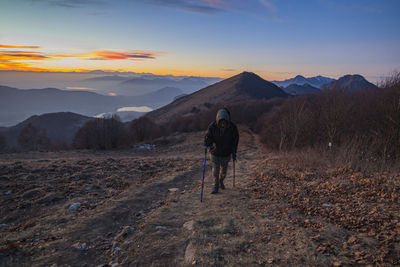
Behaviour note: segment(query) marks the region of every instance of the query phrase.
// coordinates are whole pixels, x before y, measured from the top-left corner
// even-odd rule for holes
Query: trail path
[[[307,216],[289,204],[285,197],[265,198],[255,193],[255,176],[267,169],[272,173],[283,157],[263,150],[256,136],[246,128],[241,128],[236,175],[236,187],[232,186],[232,163],[230,163],[225,184],[226,189],[215,195],[210,194],[213,186],[210,161],[208,156],[203,202],[200,202],[200,195],[203,158],[202,133],[195,133],[173,139],[169,145],[161,146],[155,151],[134,152],[130,151],[98,152],[75,152],[2,156],[0,164],[0,180],[4,192],[0,197],[2,207],[1,216],[7,226],[0,228],[0,266],[110,266],[117,263],[122,266],[344,266],[349,263],[348,259],[362,263],[362,256],[375,253],[378,241],[357,234],[331,224],[327,220],[317,216]],[[70,204],[78,201],[84,205],[75,211],[68,210]],[[345,249],[351,245],[356,249],[350,251]],[[281,193],[289,192],[292,188],[283,189]]]
[[[168,204],[157,210],[140,226],[140,232],[133,240],[134,245],[127,250],[127,255],[133,255],[134,263],[138,266],[146,265],[157,266],[253,266],[297,264],[313,264],[321,261],[315,253],[315,245],[311,243],[307,231],[292,224],[284,218],[289,214],[281,214],[281,210],[286,210],[288,206],[284,203],[265,203],[256,199],[247,188],[249,183],[252,179],[252,170],[257,169],[261,157],[266,154],[260,151],[260,147],[255,136],[250,131],[243,131],[236,170],[236,188],[232,184],[232,165],[228,170],[226,182],[226,189],[215,195],[210,195],[213,185],[210,167],[208,163],[204,200],[200,203],[200,184],[201,172],[193,173],[196,177],[191,178],[198,182],[195,187],[190,190],[189,194],[180,194],[170,195]],[[268,213],[260,213],[257,207],[266,205],[270,206]],[[297,216],[302,219],[300,215],[293,213],[292,216]]]

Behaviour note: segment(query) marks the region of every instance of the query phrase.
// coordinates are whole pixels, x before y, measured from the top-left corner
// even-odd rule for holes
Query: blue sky
[[[396,12],[400,9],[400,1],[388,0],[335,0],[308,0],[304,1],[286,0],[134,0],[2,0],[0,14],[0,69],[82,71],[98,69],[116,71],[152,72],[158,74],[195,75],[228,77],[244,70],[255,72],[268,80],[288,78],[298,74],[309,76],[320,74],[336,78],[347,73],[359,73],[371,79],[389,74],[400,67],[400,19]]]

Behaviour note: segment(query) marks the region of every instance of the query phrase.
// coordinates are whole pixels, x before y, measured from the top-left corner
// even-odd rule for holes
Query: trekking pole
[[[235,160],[233,160],[233,187],[235,187]]]
[[[205,176],[206,161],[207,147],[206,145],[205,147],[204,160],[203,175],[202,180],[201,195],[201,203],[203,199],[204,180]]]

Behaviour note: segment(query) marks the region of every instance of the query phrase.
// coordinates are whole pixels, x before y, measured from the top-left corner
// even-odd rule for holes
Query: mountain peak
[[[327,89],[341,88],[347,91],[355,91],[369,89],[375,89],[378,87],[368,81],[361,75],[357,74],[351,75],[352,74],[348,74],[341,77],[337,80],[332,82],[325,85],[324,88]]]
[[[233,79],[233,77],[246,78],[262,78],[256,74],[252,72],[245,71],[237,75],[232,77]]]
[[[206,104],[224,104],[257,99],[268,99],[276,97],[287,97],[287,95],[282,89],[270,82],[263,79],[255,73],[245,71],[241,73],[219,82],[204,88],[192,94],[180,98],[168,105],[147,114],[151,118],[157,121],[167,120],[174,116],[180,116],[190,114],[191,110],[195,107],[200,110],[203,110],[207,108]]]

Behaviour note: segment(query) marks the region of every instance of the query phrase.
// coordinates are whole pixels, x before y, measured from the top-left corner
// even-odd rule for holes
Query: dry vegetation
[[[318,243],[317,250],[327,256],[338,259],[333,263],[339,265],[367,264],[380,266],[400,264],[400,173],[376,172],[365,173],[356,171],[349,166],[332,163],[320,154],[312,151],[305,152],[294,152],[276,155],[274,159],[265,160],[257,171],[249,187],[258,199],[263,200],[259,207],[260,212],[270,208],[270,203],[288,203],[287,208],[283,208],[281,212],[287,216],[293,208],[307,219],[298,221],[295,217],[288,216],[287,219],[314,233],[312,239]],[[329,233],[333,225],[337,233]]]

